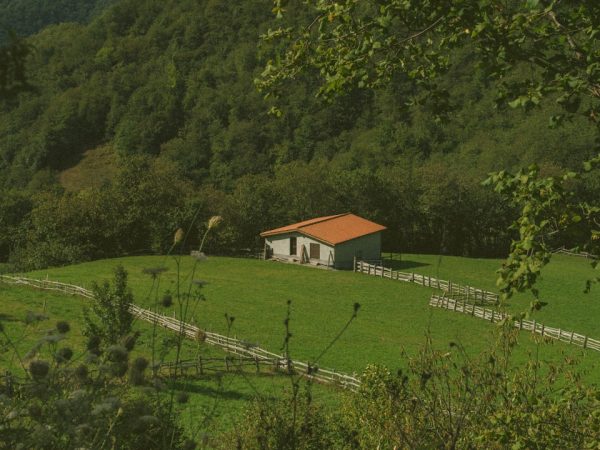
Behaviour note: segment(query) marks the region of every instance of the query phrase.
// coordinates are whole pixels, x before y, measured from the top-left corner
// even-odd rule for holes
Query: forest
[[[70,14],[59,18],[30,1],[18,4],[40,14],[25,27],[10,15],[18,3],[0,1],[0,16],[8,18],[6,25],[25,35],[32,49],[26,66],[31,90],[0,102],[0,264],[21,269],[60,265],[103,257],[164,251],[171,243],[173,229],[192,228],[190,246],[201,231],[197,224],[214,215],[222,215],[224,223],[208,244],[210,252],[225,254],[260,248],[259,231],[316,216],[350,211],[386,225],[385,250],[486,257],[507,255],[514,231],[508,229],[518,212],[483,182],[491,171],[514,170],[536,162],[542,174],[555,175],[575,168],[598,152],[598,131],[579,115],[568,116],[558,127],[555,119],[563,107],[551,96],[528,108],[509,108],[498,102],[498,92],[478,65],[468,44],[455,47],[450,57],[456,62],[441,78],[440,85],[448,95],[433,103],[425,100],[408,76],[396,74],[388,84],[372,89],[351,88],[332,98],[314,96],[317,83],[310,73],[299,74],[276,101],[265,100],[254,84],[268,62],[281,50],[281,44],[258,38],[272,26],[273,16],[267,1],[251,0],[239,4],[217,0],[145,1],[122,0],[116,3],[71,1],[73,7],[56,9]],[[600,197],[600,179],[591,175],[571,182],[579,199],[592,199]],[[308,21],[310,11],[292,1],[283,19],[291,27]],[[531,68],[523,65],[512,77],[527,80]],[[553,244],[572,246],[564,236]],[[585,109],[586,104],[572,104],[571,110]]]

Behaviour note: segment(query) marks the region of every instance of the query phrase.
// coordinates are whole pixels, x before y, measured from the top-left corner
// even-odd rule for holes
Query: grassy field
[[[598,270],[594,270],[587,259],[572,256],[554,255],[550,264],[543,269],[541,278],[537,286],[540,292],[540,299],[548,304],[539,311],[535,311],[531,318],[551,326],[588,335],[596,339],[600,339],[600,286],[593,287],[591,293],[584,293],[585,284],[587,280],[597,275]],[[400,270],[428,275],[497,292],[495,271],[501,266],[502,260],[486,259],[479,259],[432,255],[394,254],[392,260],[387,260],[385,264],[396,267]],[[530,293],[520,294],[509,300],[505,307],[512,312],[521,312],[527,310],[533,297]]]
[[[430,289],[349,272],[328,271],[264,261],[214,257],[199,264],[193,278],[207,282],[202,291],[207,300],[199,303],[193,315],[193,321],[203,328],[222,333],[227,333],[225,314],[236,317],[231,333],[272,351],[281,352],[285,331],[283,323],[286,316],[287,301],[291,299],[291,353],[293,358],[314,361],[336,336],[350,318],[355,301],[362,305],[358,317],[318,362],[323,366],[349,372],[360,372],[368,363],[379,362],[395,369],[403,366],[402,350],[415,355],[422,346],[428,329],[437,347],[446,348],[450,342],[459,342],[473,355],[488,347],[494,327],[488,323],[466,316],[428,307]],[[122,263],[130,274],[130,283],[138,304],[151,307],[167,288],[173,292],[177,287],[176,259],[163,257],[130,257],[88,263],[36,272],[31,275],[90,286],[91,281],[110,279],[113,267]],[[581,279],[586,277],[585,262],[560,258],[552,264],[559,265],[564,259],[566,268],[547,272],[544,278],[543,294],[548,290],[557,296],[547,300],[551,304],[542,313],[550,326],[576,327],[578,332],[595,333],[591,310],[572,301],[577,284],[573,272]],[[435,256],[403,255],[402,270],[411,270],[490,289],[494,288],[496,261],[444,257],[441,261]],[[522,333],[514,359],[517,364],[529,358],[537,351],[542,359],[555,360],[566,356],[580,359],[582,368],[592,381],[600,381],[600,373],[597,369],[600,354],[555,342],[538,346],[530,334]],[[188,286],[194,260],[190,257],[182,257],[180,265],[180,285]],[[161,275],[158,291],[151,277],[143,273],[143,268],[166,266],[169,270]],[[552,286],[563,286],[565,294],[572,294],[568,300],[559,295]],[[515,299],[510,307],[523,308],[527,302]],[[173,308],[162,308],[163,313],[171,315],[175,312]],[[559,322],[565,311],[571,312]],[[567,286],[574,286],[572,293]]]
[[[213,257],[197,265],[195,273],[190,274],[196,260],[186,256],[181,258],[179,276],[176,259],[169,257],[132,257],[99,261],[30,273],[35,277],[64,281],[89,287],[95,281],[111,280],[113,268],[120,263],[128,270],[132,289],[138,304],[154,308],[166,290],[176,292],[179,278],[179,290],[186,292],[192,278],[206,282],[202,292],[207,300],[198,302],[190,320],[205,328],[225,334],[228,330],[225,314],[236,317],[230,333],[275,352],[281,352],[285,333],[283,322],[287,313],[287,301],[291,300],[291,357],[312,361],[335,340],[334,344],[319,361],[321,365],[348,372],[360,372],[368,363],[379,362],[396,369],[405,365],[402,351],[415,355],[423,345],[428,329],[437,347],[447,349],[449,342],[460,342],[472,356],[485,349],[493,339],[494,326],[477,319],[427,306],[431,290],[418,286],[350,272],[330,271],[256,260]],[[200,427],[213,433],[232,429],[248,402],[256,396],[278,397],[289,384],[287,379],[267,373],[242,376],[230,374],[185,380],[175,388],[191,391],[190,400],[179,417],[190,433]],[[56,294],[0,285],[1,312],[0,319],[22,355],[62,317],[71,323],[70,341],[82,349],[84,339],[81,333],[81,313],[84,299]],[[540,321],[600,337],[595,319],[600,309],[597,293],[582,294],[583,286],[592,271],[584,260],[562,256],[554,259],[540,283],[541,296],[549,304],[534,317]],[[420,255],[394,255],[394,265],[404,271],[412,271],[495,291],[495,270],[501,261]],[[600,383],[599,353],[556,342],[541,343],[523,332],[513,360],[517,365],[538,352],[540,359],[556,361],[566,357],[578,359],[586,380]],[[338,407],[340,399],[336,389],[317,386],[317,399],[332,409]],[[148,355],[151,341],[151,326],[138,321],[135,326],[142,333],[138,346],[139,352]],[[30,311],[43,311],[49,316],[49,320],[33,325],[25,325],[22,319]],[[355,301],[362,304],[358,316],[338,340],[334,339],[351,317]],[[521,296],[512,300],[508,307],[513,310],[527,309],[528,297]],[[167,271],[154,280],[142,270],[167,266]],[[220,350],[206,346],[201,349],[205,356],[223,357]],[[171,315],[179,313],[175,307],[159,308],[161,313]],[[0,365],[15,368],[19,363],[5,358]],[[195,347],[191,344],[186,347],[186,355],[193,355]],[[199,288],[192,283],[192,292]]]
[[[85,338],[82,333],[82,309],[85,301],[79,298],[48,292],[36,291],[28,288],[0,285],[0,299],[1,303],[0,320],[16,351],[11,348],[0,354],[0,368],[11,371],[17,375],[22,374],[20,361],[56,324],[60,320],[67,320],[72,327],[65,340],[57,346],[68,346],[74,349],[72,364],[79,364],[85,357]],[[232,429],[241,416],[249,401],[257,397],[275,398],[281,396],[284,390],[289,387],[289,380],[266,369],[259,375],[248,372],[243,376],[233,373],[208,374],[202,377],[185,378],[172,386],[175,391],[184,390],[190,394],[189,402],[181,407],[180,421],[190,433],[198,429],[209,430],[212,434]],[[142,334],[131,357],[142,356],[151,359],[152,326],[147,323],[139,321],[134,324],[134,328]],[[319,400],[327,406],[334,407],[338,404],[337,390],[321,386],[314,386]],[[222,358],[226,355],[216,348],[205,345],[199,350],[204,358]],[[182,358],[192,358],[196,353],[196,344],[186,340]],[[28,312],[41,313],[47,316],[46,320],[28,324],[25,320]],[[157,337],[159,342],[164,338],[173,334],[159,329]],[[44,347],[39,356],[43,359],[48,359],[51,348]],[[172,350],[165,360],[172,360],[174,355]]]

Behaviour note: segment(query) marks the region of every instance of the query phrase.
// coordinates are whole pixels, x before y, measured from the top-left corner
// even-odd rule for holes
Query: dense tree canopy
[[[569,88],[569,101],[560,100],[557,78],[539,99],[516,102],[520,88],[550,76],[523,60],[504,61],[513,68],[491,73],[481,44],[498,24],[474,33],[476,17],[495,7],[496,2],[463,3],[449,2],[447,20],[436,22],[441,2],[323,2],[286,4],[282,19],[276,22],[262,1],[246,1],[240,4],[215,0],[163,2],[123,0],[103,10],[90,24],[65,23],[46,28],[26,41],[35,48],[26,70],[36,90],[0,105],[0,186],[13,219],[0,236],[19,231],[22,245],[3,243],[1,259],[14,258],[32,262],[45,260],[39,251],[54,242],[65,250],[54,263],[165,246],[147,226],[139,240],[116,242],[108,218],[85,236],[64,232],[74,246],[70,251],[60,231],[70,220],[68,211],[75,206],[84,222],[106,207],[117,216],[129,217],[126,202],[119,201],[118,176],[106,173],[107,185],[88,185],[83,171],[77,189],[87,193],[66,193],[57,182],[66,170],[77,173],[96,148],[106,149],[98,166],[127,171],[133,155],[144,155],[174,165],[177,178],[163,187],[178,189],[190,205],[202,204],[204,214],[222,214],[227,221],[213,245],[224,251],[256,247],[260,230],[322,214],[351,211],[388,225],[385,249],[485,256],[506,254],[515,231],[506,230],[517,210],[480,182],[491,172],[539,163],[541,175],[559,175],[593,156],[598,128],[589,125],[596,99],[578,82]],[[406,36],[425,31],[407,42],[399,57],[388,56],[388,69],[381,71],[387,45],[398,45],[399,36],[384,36],[397,29]],[[590,198],[599,195],[600,187],[592,175],[569,181]],[[341,33],[358,27],[372,36],[344,48]],[[287,38],[302,48],[297,60],[276,57],[286,50]],[[261,87],[281,95],[265,102],[253,83],[257,78]],[[178,218],[170,192],[165,192],[162,208]],[[404,29],[398,14],[417,14],[410,28]],[[498,98],[499,87],[510,85],[516,95]],[[585,70],[574,66],[572,75],[581,81]],[[552,20],[541,23],[549,34],[556,26]],[[359,71],[344,73],[343,59]],[[548,129],[549,117],[562,126]],[[388,14],[393,23],[376,25]],[[551,245],[571,245],[570,237]],[[406,70],[392,65],[404,58]],[[322,54],[316,51],[320,35],[323,39]],[[54,228],[40,228],[46,217]],[[182,227],[186,221],[177,219],[168,223]],[[283,115],[267,114],[272,105]],[[85,205],[96,208],[84,218]],[[25,195],[26,202],[7,201]],[[267,31],[280,23],[283,31]],[[524,108],[497,107],[507,103]],[[590,80],[596,76],[589,62]],[[307,34],[302,31],[317,18]],[[557,8],[557,20],[566,21]],[[359,58],[366,72],[360,75]],[[462,13],[466,22],[455,23]],[[564,107],[577,104],[571,113]]]

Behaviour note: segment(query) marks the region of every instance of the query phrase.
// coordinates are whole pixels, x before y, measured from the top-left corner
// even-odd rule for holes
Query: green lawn
[[[85,358],[85,338],[82,333],[82,309],[86,301],[80,298],[44,291],[38,291],[23,287],[16,287],[0,284],[0,320],[16,351],[11,347],[0,353],[0,368],[2,372],[9,370],[18,375],[22,374],[20,361],[56,324],[60,320],[67,320],[71,327],[66,340],[59,343],[58,346],[68,346],[74,349],[73,364],[77,364]],[[257,396],[271,398],[279,397],[291,382],[285,377],[274,373],[265,368],[259,376],[250,371],[242,375],[234,373],[209,374],[199,378],[195,377],[186,378],[173,385],[174,390],[184,390],[191,395],[187,404],[181,406],[180,420],[189,432],[193,433],[199,429],[212,435],[232,429],[235,421],[239,420],[248,402]],[[152,325],[139,321],[134,324],[134,329],[142,333],[131,358],[141,355],[151,359]],[[319,386],[314,386],[318,400],[334,408],[339,402],[336,389]],[[199,351],[206,358],[224,358],[225,354],[218,349],[204,344]],[[27,324],[25,318],[28,312],[41,313],[47,316],[46,320]],[[196,353],[196,344],[186,340],[182,358],[191,358]],[[158,343],[164,338],[173,335],[165,330],[157,329]],[[49,357],[50,348],[44,346],[39,356],[44,359]],[[172,360],[174,355],[172,350],[165,360]]]
[[[422,346],[428,329],[437,347],[447,349],[450,341],[461,342],[472,356],[489,346],[494,327],[486,322],[463,315],[428,307],[430,289],[419,286],[350,272],[330,271],[256,260],[212,257],[198,264],[194,279],[207,281],[202,291],[207,300],[199,302],[190,320],[212,331],[227,333],[225,314],[236,317],[230,333],[275,352],[281,352],[285,333],[284,322],[287,310],[287,301],[291,299],[291,357],[313,361],[336,336],[351,316],[354,302],[362,304],[357,318],[320,360],[321,365],[348,372],[360,372],[368,363],[377,362],[396,368],[404,366],[402,350],[415,355]],[[184,381],[177,387],[193,393],[179,418],[191,433],[199,427],[214,434],[232,428],[250,399],[258,395],[276,398],[290,382],[267,372],[257,376],[228,374]],[[84,344],[81,332],[81,308],[86,301],[79,298],[21,288],[0,285],[0,318],[9,334],[14,337],[20,353],[24,354],[59,318],[66,318],[72,325],[70,340],[80,347]],[[562,256],[554,259],[540,283],[542,297],[549,305],[535,317],[552,325],[600,336],[596,321],[600,299],[595,291],[587,295],[581,293],[584,281],[593,273],[584,260]],[[177,270],[174,258],[158,257],[130,257],[87,263],[35,272],[31,276],[69,282],[89,287],[93,281],[111,280],[113,267],[122,263],[129,273],[131,287],[139,304],[153,308],[166,290],[177,291]],[[422,255],[402,255],[402,262],[394,262],[403,270],[426,274],[495,291],[495,270],[501,261]],[[556,361],[566,356],[578,359],[586,380],[600,382],[599,353],[556,342],[536,344],[529,333],[522,333],[514,359],[516,365],[538,351],[542,359]],[[337,390],[318,386],[316,399],[335,409],[340,402]],[[137,350],[148,355],[151,342],[151,326],[139,321],[135,327],[143,332]],[[185,291],[191,278],[190,272],[195,262],[191,257],[182,257],[180,290]],[[26,327],[22,321],[28,311],[42,311],[44,306],[50,320]],[[143,273],[143,269],[162,266],[169,268],[156,280]],[[510,301],[509,309],[520,310],[527,308],[528,300],[523,296]],[[202,352],[207,356],[223,357],[219,350],[204,345]],[[158,308],[164,315],[180,314],[175,307]],[[15,368],[16,361],[6,359],[6,353],[0,365]],[[187,356],[194,353],[194,345],[189,343],[185,351]]]
[[[550,264],[543,269],[541,278],[537,286],[540,292],[540,299],[548,305],[532,314],[531,318],[551,326],[588,335],[593,338],[600,339],[600,286],[596,285],[589,294],[584,294],[585,282],[597,274],[598,270],[594,270],[587,259],[572,256],[554,255]],[[501,266],[502,261],[493,259],[479,259],[432,255],[395,254],[392,262],[386,261],[403,271],[419,273],[474,286],[497,292],[495,271]],[[510,312],[526,312],[533,297],[530,293],[518,294],[505,305]]]
[[[328,346],[351,316],[354,302],[359,302],[362,306],[357,319],[320,360],[321,365],[349,372],[362,370],[368,363],[377,362],[396,368],[405,365],[401,355],[403,349],[412,355],[420,350],[428,329],[437,347],[446,348],[451,341],[462,343],[472,355],[487,347],[492,337],[493,326],[480,320],[427,306],[431,290],[418,286],[349,272],[329,271],[265,261],[214,257],[199,264],[194,278],[208,282],[202,290],[207,300],[199,304],[192,318],[199,326],[221,333],[227,333],[225,314],[235,317],[232,333],[272,351],[281,352],[285,333],[283,322],[286,316],[287,301],[291,299],[291,353],[294,358],[313,361]],[[144,268],[166,266],[169,270],[160,276],[159,298],[165,289],[175,290],[177,276],[175,259],[163,257],[131,257],[112,260],[106,260],[35,272],[33,276],[89,285],[94,280],[110,279],[113,267],[121,262],[130,273],[130,283],[139,304],[149,307],[156,303],[152,279],[141,272]],[[489,289],[494,289],[494,271],[499,261],[443,257],[440,263],[436,256],[403,255],[404,271],[412,270]],[[590,379],[600,382],[600,372],[596,368],[600,354],[557,342],[541,345],[538,350],[530,334],[523,333],[514,359],[517,363],[528,358],[530,353],[539,350],[540,358],[554,360],[567,356],[580,358],[582,368],[590,372]],[[572,326],[584,332],[594,332],[592,314],[588,308],[577,309],[555,292],[558,299],[546,308],[570,310],[569,321],[554,322],[565,313],[543,313],[551,326]],[[567,269],[547,273],[543,282],[562,286],[563,281],[576,287],[572,270],[584,280],[586,265],[566,260]],[[182,285],[187,286],[194,259],[184,256],[181,261]],[[173,315],[174,308],[163,309],[163,313]],[[560,258],[552,264],[559,264],[564,258]]]

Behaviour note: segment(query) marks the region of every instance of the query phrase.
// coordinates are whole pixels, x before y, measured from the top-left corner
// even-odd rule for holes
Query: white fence
[[[215,333],[205,331],[195,326],[170,317],[159,314],[132,304],[131,313],[136,317],[181,334],[190,339],[202,341],[220,348],[227,352],[243,357],[252,358],[260,363],[267,363],[277,368],[283,369],[290,373],[297,373],[316,381],[329,384],[333,384],[347,389],[356,390],[360,385],[360,381],[357,377],[338,372],[332,369],[324,369],[304,362],[288,359],[287,357],[270,352],[252,344],[233,338]],[[37,289],[57,291],[62,293],[84,297],[88,299],[94,299],[93,292],[79,286],[48,280],[41,280],[23,277],[0,275],[0,282],[15,285],[29,286]]]
[[[445,292],[450,296],[459,296],[464,297],[469,301],[473,301],[491,304],[497,304],[499,301],[499,295],[495,293],[445,280],[440,280],[430,276],[413,273],[409,273],[397,271],[378,265],[372,264],[362,261],[356,261],[354,271],[366,274],[400,281],[409,282],[428,287],[441,290]]]
[[[516,328],[538,334],[548,338],[559,340],[567,343],[595,350],[600,352],[600,341],[588,337],[571,331],[563,330],[559,328],[550,327],[535,321],[521,319],[513,321]],[[455,299],[443,296],[432,295],[429,306],[442,308],[469,315],[493,322],[499,322],[508,318],[507,314],[468,303],[464,300]]]

